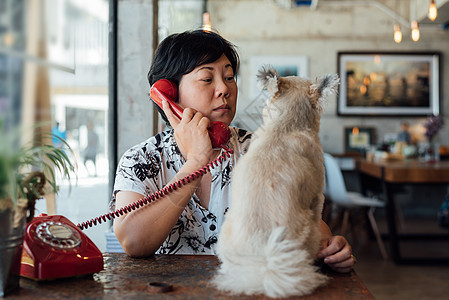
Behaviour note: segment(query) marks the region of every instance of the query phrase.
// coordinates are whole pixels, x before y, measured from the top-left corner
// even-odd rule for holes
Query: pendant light
[[[431,21],[435,21],[435,20],[437,17],[437,6],[436,8],[435,1],[433,0],[429,1],[431,2],[429,7],[428,16]]]
[[[397,43],[401,43],[402,39],[402,34],[399,24],[395,24],[394,27],[394,41]]]
[[[412,39],[415,43],[416,42],[419,40],[420,36],[420,34],[418,26],[418,22],[416,21],[412,21],[411,26],[412,29],[411,33]]]
[[[203,15],[203,25],[202,27],[203,31],[208,32],[210,32],[212,30],[211,25],[210,16],[209,12],[204,12]]]

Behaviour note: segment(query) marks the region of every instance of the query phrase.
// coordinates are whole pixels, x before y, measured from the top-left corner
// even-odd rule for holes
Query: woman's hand
[[[356,260],[352,253],[352,249],[346,239],[342,236],[337,235],[326,238],[322,240],[322,250],[318,254],[318,259],[324,259],[324,263],[325,263],[334,270],[338,272],[344,273],[349,272],[352,270]]]
[[[325,263],[335,271],[343,273],[351,271],[356,261],[355,257],[352,254],[352,248],[344,237],[339,235],[333,236],[328,226],[325,222],[321,220],[319,228],[322,235],[321,244],[321,250],[316,257],[319,259],[324,259],[324,263]]]
[[[201,113],[191,108],[186,108],[183,113],[181,120],[173,113],[167,101],[163,100],[163,110],[167,117],[171,125],[174,129],[174,133],[177,144],[186,161],[193,159],[197,160],[201,166],[208,163],[213,153],[212,147],[207,128],[208,128],[210,122],[208,118],[203,116]]]

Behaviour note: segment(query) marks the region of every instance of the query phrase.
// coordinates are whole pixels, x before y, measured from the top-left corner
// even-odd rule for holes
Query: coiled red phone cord
[[[140,199],[124,207],[111,212],[92,219],[77,225],[81,230],[100,224],[104,221],[110,220],[123,215],[136,209],[140,207],[148,204],[168,194],[186,184],[204,175],[209,172],[233,154],[233,150],[230,149],[224,146],[220,146],[226,151],[221,155],[217,157],[217,158],[206,165],[202,168],[183,178],[169,185],[164,187],[160,190],[147,196]]]

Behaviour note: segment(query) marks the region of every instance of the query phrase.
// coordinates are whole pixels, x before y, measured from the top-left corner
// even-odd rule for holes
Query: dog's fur
[[[222,265],[214,279],[217,288],[236,294],[264,294],[271,297],[284,297],[309,294],[316,288],[326,282],[327,277],[317,271],[314,261],[319,250],[321,235],[319,229],[323,204],[324,169],[322,151],[318,135],[324,98],[336,90],[339,80],[337,75],[328,75],[313,82],[296,76],[282,77],[271,67],[265,66],[259,72],[258,78],[267,90],[270,100],[264,114],[264,124],[255,133],[248,151],[240,160],[233,171],[232,186],[232,205],[227,214],[218,239],[217,252]]]

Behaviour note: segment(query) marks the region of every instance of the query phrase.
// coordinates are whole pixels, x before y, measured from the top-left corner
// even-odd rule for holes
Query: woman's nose
[[[225,82],[223,81],[225,80],[220,80],[217,85],[216,90],[216,97],[222,97],[227,98],[229,95],[229,88]]]

